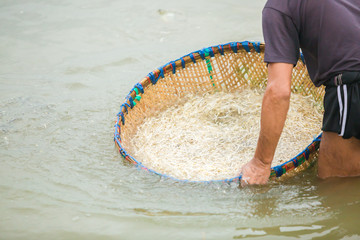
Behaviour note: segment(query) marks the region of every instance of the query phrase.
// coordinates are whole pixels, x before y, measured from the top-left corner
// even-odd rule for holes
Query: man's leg
[[[322,139],[320,145],[320,149],[318,163],[318,174],[319,178],[338,177],[343,177],[360,176],[360,140],[353,137],[349,139],[344,139],[336,133],[330,132],[323,132]]]

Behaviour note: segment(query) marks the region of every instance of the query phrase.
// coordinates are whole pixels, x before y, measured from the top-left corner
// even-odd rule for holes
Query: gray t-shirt
[[[263,10],[263,31],[265,42],[265,62],[282,62],[296,64],[299,57],[299,47],[302,50],[310,77],[316,86],[320,86],[331,77],[343,71],[360,71],[360,0],[268,0]]]

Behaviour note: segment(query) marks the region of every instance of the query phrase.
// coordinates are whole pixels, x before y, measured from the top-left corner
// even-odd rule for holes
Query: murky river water
[[[315,167],[281,184],[273,183],[266,188],[240,189],[233,185],[213,184],[209,185],[176,183],[138,170],[124,161],[116,151],[113,141],[113,125],[120,105],[132,86],[153,69],[192,51],[215,44],[246,40],[262,40],[261,25],[261,11],[265,1],[202,0],[167,1],[163,0],[145,1],[136,0],[130,1],[91,0],[83,1],[21,0],[11,1],[1,0],[0,5],[0,234],[0,239],[234,239],[246,237],[253,239],[360,239],[360,178],[322,181],[316,178]]]

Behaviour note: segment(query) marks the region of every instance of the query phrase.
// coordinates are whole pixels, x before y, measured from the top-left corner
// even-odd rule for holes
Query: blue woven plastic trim
[[[154,72],[151,72],[147,75],[153,84],[156,84],[159,79],[164,77],[164,69],[165,69],[170,65],[172,69],[172,73],[175,74],[176,70],[176,66],[175,62],[180,61],[181,61],[182,68],[185,68],[186,63],[185,62],[184,58],[190,57],[189,58],[193,61],[191,62],[196,63],[195,56],[195,54],[198,54],[204,61],[205,57],[205,53],[207,52],[211,58],[215,56],[214,52],[214,48],[217,48],[220,54],[224,56],[224,48],[226,48],[230,47],[234,53],[237,53],[239,49],[243,49],[247,51],[248,52],[250,52],[250,48],[249,43],[251,43],[256,52],[260,53],[260,42],[254,42],[244,41],[242,42],[232,42],[224,44],[212,46],[204,49],[192,52],[180,58],[170,62],[156,69]],[[154,73],[155,71],[159,72],[158,76],[155,76]]]
[[[201,51],[198,51],[198,53],[202,59],[203,60],[205,60],[205,52],[203,50],[199,50]]]
[[[193,63],[197,63],[196,62],[194,55],[195,54],[191,54],[189,55],[193,62]]]
[[[276,177],[279,177],[283,175],[284,173],[283,167],[293,161],[294,167],[298,167],[299,165],[297,158],[303,155],[305,155],[305,159],[308,160],[311,152],[310,151],[310,146],[315,142],[319,142],[321,141],[322,133],[320,133],[304,150],[294,157],[288,161],[281,164],[272,168],[275,172],[276,173]]]
[[[133,108],[134,106],[134,102],[132,97],[129,93],[126,98],[129,102],[130,104],[130,108]]]
[[[124,108],[125,110],[125,112],[128,113],[128,107],[132,108],[131,107],[127,102],[126,104],[126,102],[122,104],[120,110],[122,112]]]
[[[249,43],[250,42],[242,42],[242,45],[244,49],[248,52],[250,52]]]
[[[156,79],[154,73],[152,72],[151,71],[148,75],[149,79],[151,80],[152,84],[156,84],[158,79]]]
[[[140,84],[142,83],[137,83],[136,85],[135,83],[134,89],[135,87],[139,89],[142,94],[144,93],[144,90],[142,85]]]
[[[261,52],[260,45],[262,43],[258,42],[252,42],[253,46],[254,47],[256,52],[260,53]]]
[[[182,68],[185,68],[185,62],[184,58],[179,59],[181,60]]]
[[[223,45],[218,45],[217,47],[221,55],[224,55],[224,52]]]
[[[237,53],[238,43],[237,42],[233,42],[229,44],[231,45],[230,46],[234,53]]]
[[[172,73],[175,74],[176,70],[176,65],[174,61],[172,61],[168,64],[170,64],[172,68]]]

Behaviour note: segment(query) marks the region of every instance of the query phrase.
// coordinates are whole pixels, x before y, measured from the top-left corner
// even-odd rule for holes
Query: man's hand
[[[247,185],[260,184],[265,184],[267,183],[270,176],[271,170],[271,164],[267,164],[263,163],[260,159],[254,157],[254,158],[242,167],[241,172],[242,173],[241,186],[243,187]]]

